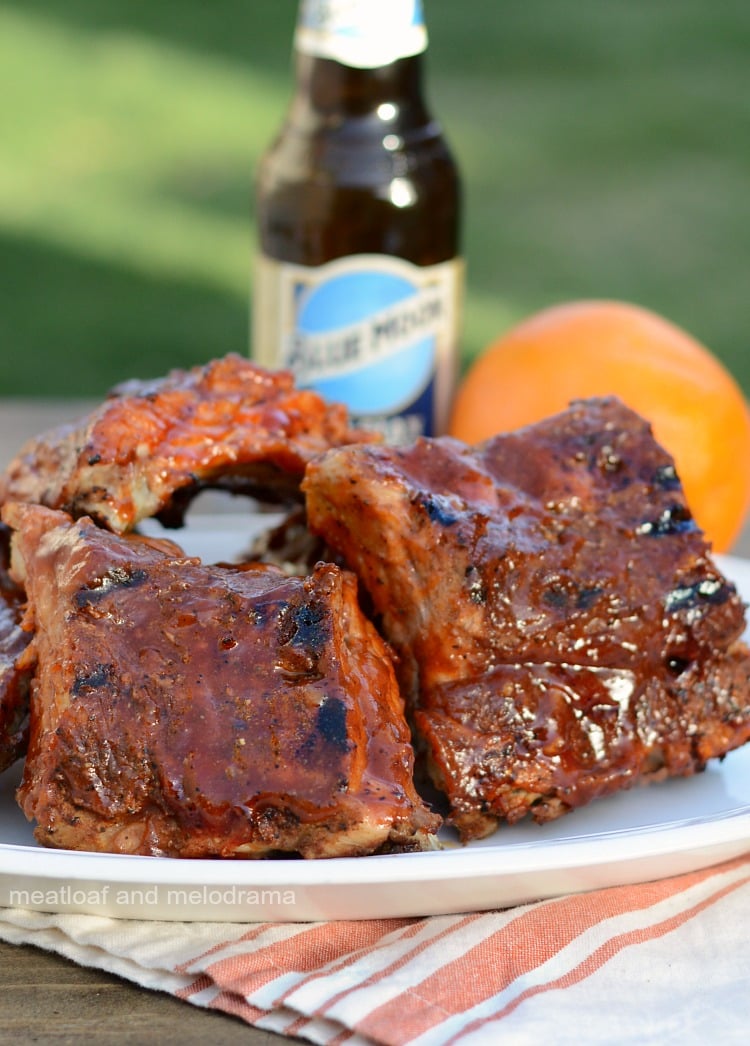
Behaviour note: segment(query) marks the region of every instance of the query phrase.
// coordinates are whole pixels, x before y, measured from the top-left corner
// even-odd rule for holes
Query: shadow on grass
[[[171,368],[194,365],[230,351],[246,352],[248,343],[247,301],[184,282],[147,277],[106,264],[87,261],[56,248],[7,235],[0,236],[0,250],[5,274],[0,284],[0,396],[73,397],[99,397],[112,385],[132,377],[155,378]]]
[[[5,7],[15,6],[23,15],[41,15],[92,31],[116,31],[141,33],[201,52],[222,55],[277,71],[287,80],[292,36],[297,6],[292,0],[215,0],[210,5],[204,0],[130,0],[126,3],[108,3],[94,0],[4,0]]]

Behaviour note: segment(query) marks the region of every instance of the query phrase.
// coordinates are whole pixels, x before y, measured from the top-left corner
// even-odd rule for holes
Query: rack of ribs
[[[399,676],[422,763],[448,799],[451,820],[464,840],[487,835],[503,821],[513,823],[528,814],[543,823],[606,793],[670,775],[688,775],[750,739],[750,653],[741,640],[745,609],[733,585],[722,575],[692,518],[670,456],[655,441],[648,424],[613,397],[579,402],[555,417],[471,448],[449,438],[423,439],[408,448],[368,445],[335,448],[309,464],[304,483],[309,524],[359,577],[370,598],[381,632],[397,651]]]
[[[213,487],[278,503],[299,501],[299,484],[309,459],[332,446],[380,438],[350,426],[345,406],[325,403],[314,391],[296,389],[290,372],[269,372],[234,353],[190,370],[177,370],[153,382],[131,381],[116,388],[90,416],[30,440],[0,478],[0,502],[17,501],[42,504],[78,516],[87,515],[117,533],[131,532],[142,519],[153,516],[169,526],[180,526],[190,501],[200,490]]]
[[[39,505],[7,503],[2,518],[12,530],[11,571],[26,591],[34,635],[27,652],[32,663],[30,739],[18,800],[27,817],[37,822],[36,837],[44,845],[84,850],[183,857],[346,856],[428,847],[440,821],[418,797],[412,780],[413,750],[389,650],[358,607],[355,577],[331,564],[320,564],[309,577],[292,577],[271,566],[211,566],[187,557],[173,541],[120,535]]]

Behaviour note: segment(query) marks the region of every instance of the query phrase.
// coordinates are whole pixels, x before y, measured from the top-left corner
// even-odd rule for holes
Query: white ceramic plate
[[[298,921],[413,916],[492,909],[573,892],[657,879],[705,867],[750,851],[750,745],[694,777],[636,789],[604,799],[546,826],[527,824],[502,829],[489,839],[461,847],[446,833],[444,850],[428,853],[314,861],[290,860],[248,861],[181,860],[46,850],[37,846],[13,795],[20,771],[16,767],[0,777],[0,905],[144,919],[191,921]],[[228,559],[247,547],[247,532],[233,515],[224,519],[196,520],[179,537],[188,552],[210,559]],[[721,563],[747,600],[750,596],[750,562],[727,557]]]

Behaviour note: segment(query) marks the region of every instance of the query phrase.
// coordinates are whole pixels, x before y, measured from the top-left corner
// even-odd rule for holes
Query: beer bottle
[[[283,128],[259,164],[256,202],[259,245],[253,295],[253,356],[265,366],[292,369],[300,386],[316,388],[326,399],[347,403],[355,423],[382,430],[390,441],[400,443],[444,430],[455,378],[463,267],[460,255],[460,178],[439,124],[429,111],[421,89],[427,37],[421,0],[301,0],[295,34],[296,87]]]

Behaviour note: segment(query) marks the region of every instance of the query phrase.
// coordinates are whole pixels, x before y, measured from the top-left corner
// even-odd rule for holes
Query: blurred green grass
[[[296,11],[295,0],[128,0],[0,0],[0,396],[98,396],[113,383],[132,376],[147,377],[247,346],[251,258],[255,243],[252,189],[258,159],[281,121],[291,90],[290,46]],[[463,348],[465,362],[514,321],[552,302],[582,297],[610,297],[639,302],[671,318],[715,350],[750,394],[750,361],[745,336],[750,266],[750,135],[750,6],[743,0],[708,6],[704,0],[473,0],[467,4],[425,0],[430,39],[428,91],[462,166],[466,195],[465,248],[469,270]]]

